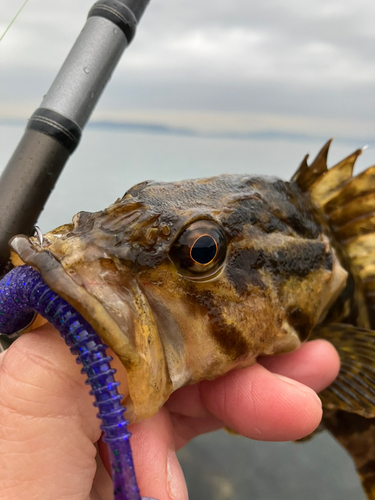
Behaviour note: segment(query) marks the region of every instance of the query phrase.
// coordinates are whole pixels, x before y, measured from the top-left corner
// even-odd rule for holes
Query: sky
[[[106,120],[184,127],[203,133],[227,133],[238,134],[271,132],[286,134],[357,139],[362,144],[375,138],[375,2],[370,0],[247,0],[152,0],[138,27],[137,36],[125,53],[92,117],[93,121]],[[93,0],[30,0],[0,44],[0,119],[26,119],[37,108],[83,25]],[[0,0],[0,34],[3,32],[24,0]]]

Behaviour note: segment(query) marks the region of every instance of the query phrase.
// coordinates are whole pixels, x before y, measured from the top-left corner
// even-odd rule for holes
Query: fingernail
[[[173,474],[173,465],[176,459],[176,455],[174,451],[170,450],[168,451],[167,460],[167,489],[170,499],[174,500],[177,496],[178,491],[177,488],[176,481]]]
[[[289,384],[295,387],[302,392],[309,395],[310,396],[314,396],[317,401],[319,402],[320,406],[322,406],[322,403],[318,395],[312,389],[305,385],[290,378],[278,374],[274,374],[275,376],[284,382]]]
[[[168,450],[167,459],[167,490],[170,500],[188,500],[188,495],[186,485],[183,473],[174,450]]]
[[[6,351],[2,351],[4,352],[0,352],[0,368],[2,364],[6,353]]]

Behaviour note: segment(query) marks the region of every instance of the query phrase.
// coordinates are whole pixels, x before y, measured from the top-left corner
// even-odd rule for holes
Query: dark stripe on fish
[[[228,257],[226,271],[229,279],[239,295],[245,292],[250,285],[264,289],[267,287],[262,280],[259,270],[262,269],[271,273],[273,278],[277,281],[284,281],[290,277],[294,276],[302,278],[307,276],[311,272],[323,267],[331,272],[333,263],[331,252],[327,252],[325,243],[308,241],[304,242],[294,242],[289,245],[274,252],[270,253],[263,249],[248,248],[235,250]]]
[[[307,242],[292,243],[285,248],[282,248],[271,254],[264,253],[265,266],[278,274],[283,275],[283,278],[291,276],[303,277],[307,276],[310,272],[317,270],[323,267],[328,271],[332,271],[333,262],[332,259],[332,253],[326,251],[326,244],[322,242]]]
[[[210,321],[210,332],[212,336],[224,352],[226,354],[233,360],[235,360],[239,358],[249,351],[249,345],[244,335],[232,324],[228,325],[223,316],[220,306],[215,299],[212,293],[209,290],[201,291],[196,290],[193,292],[195,301],[198,301],[199,305],[204,308],[207,315]]]
[[[252,248],[240,250],[236,251],[228,257],[226,272],[229,280],[235,288],[238,295],[241,295],[248,290],[249,286],[258,287],[262,289],[266,288],[266,284],[262,281],[259,269],[263,267],[265,262],[263,253],[262,251],[258,251]]]
[[[259,227],[263,231],[268,234],[275,232],[280,232],[289,235],[293,233],[302,237],[312,239],[316,238],[321,231],[320,227],[315,220],[313,214],[313,209],[308,203],[306,199],[301,199],[301,193],[297,192],[294,185],[277,180],[265,184],[263,179],[264,186],[261,193],[254,191],[253,193],[245,194],[243,198],[236,200],[233,212],[223,221],[223,225],[228,234],[232,237],[242,233],[245,225],[250,225]]]

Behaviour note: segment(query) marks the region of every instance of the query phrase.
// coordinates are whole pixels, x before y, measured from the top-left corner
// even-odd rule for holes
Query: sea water
[[[157,134],[116,130],[89,126],[84,132],[81,143],[66,166],[38,222],[43,232],[70,221],[72,216],[79,211],[95,211],[104,208],[121,196],[133,185],[144,180],[171,181],[217,175],[223,173],[253,173],[280,177],[286,180],[292,176],[306,153],[310,153],[312,159],[322,146],[322,141],[315,140],[255,139],[251,140],[169,134]],[[0,123],[0,172],[9,159],[23,133],[24,125],[8,125]],[[340,141],[332,145],[329,160],[331,165],[365,144]],[[375,148],[370,148],[358,159],[363,168],[375,162]]]

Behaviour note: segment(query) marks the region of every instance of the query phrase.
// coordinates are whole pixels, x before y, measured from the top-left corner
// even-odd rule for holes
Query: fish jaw
[[[82,265],[81,256],[86,249],[76,241],[71,245],[71,252],[65,251],[66,260],[58,261],[52,249],[58,254],[59,241],[55,240],[48,250],[43,249],[35,239],[24,236],[15,236],[10,243],[12,253],[18,255],[22,262],[31,266],[39,271],[47,285],[73,306],[90,324],[102,339],[118,356],[126,369],[130,396],[125,403],[128,407],[127,418],[132,421],[148,418],[157,412],[171,394],[172,388],[163,349],[151,309],[141,289],[129,273],[126,280],[119,282],[119,275],[123,278],[124,272],[120,273],[113,262],[106,258],[98,259],[91,248],[93,260]],[[53,235],[48,234],[46,239],[50,241]],[[68,258],[73,255],[75,260]]]

